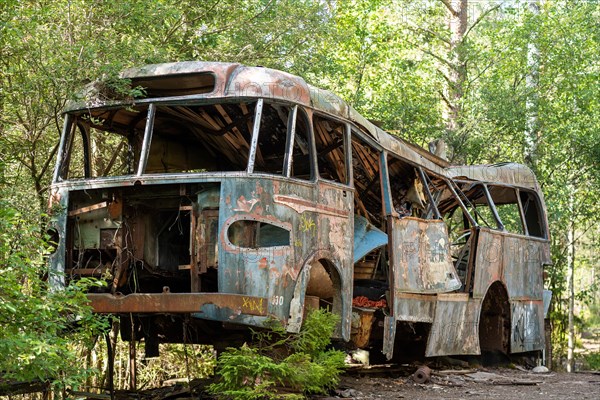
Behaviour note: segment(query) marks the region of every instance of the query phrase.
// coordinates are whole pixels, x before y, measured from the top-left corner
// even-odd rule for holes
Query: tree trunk
[[[450,43],[451,66],[448,72],[448,76],[450,80],[448,98],[450,100],[447,124],[447,128],[450,133],[455,133],[461,128],[461,124],[460,120],[462,112],[462,104],[464,92],[464,86],[467,79],[465,53],[463,42],[468,26],[468,0],[455,0],[450,3],[444,2],[450,13],[449,26],[451,34]]]
[[[574,372],[574,339],[575,334],[574,329],[574,288],[575,256],[575,222],[572,220],[569,227],[567,235],[567,243],[568,247],[567,252],[567,266],[568,270],[567,277],[568,303],[568,339],[567,362],[567,372]],[[569,210],[572,218],[574,218],[574,189],[572,186],[569,197]]]
[[[538,129],[538,120],[537,116],[538,100],[537,92],[539,69],[539,51],[536,44],[537,38],[537,32],[532,30],[528,45],[527,59],[528,73],[526,77],[526,87],[528,93],[526,103],[526,108],[527,116],[525,136],[524,141],[525,145],[524,154],[525,163],[535,170],[537,155]],[[539,15],[539,7],[538,0],[531,0],[529,3],[529,11],[535,15]]]

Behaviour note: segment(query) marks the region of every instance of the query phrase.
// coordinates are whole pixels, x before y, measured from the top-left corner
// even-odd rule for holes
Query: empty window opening
[[[260,172],[272,174],[282,175],[283,171],[288,131],[288,121],[290,113],[289,107],[284,105],[264,103],[260,123],[260,127],[254,165],[254,172]]]
[[[169,76],[162,76],[159,78],[148,77],[132,79],[132,87],[143,87],[147,98],[181,96],[211,93],[215,88],[215,75],[212,73],[200,73],[196,72],[188,74],[176,74]]]
[[[299,179],[312,180],[314,177],[314,173],[312,167],[313,163],[311,153],[311,145],[307,117],[304,111],[299,107],[296,116],[294,139],[292,150],[290,172],[290,176]]]
[[[412,216],[426,219],[428,207],[428,200],[425,193],[425,183],[420,178],[416,168],[398,158],[392,157],[388,157],[388,170],[392,203],[394,210],[399,217]]]
[[[525,191],[521,191],[519,193],[524,215],[525,221],[529,235],[535,237],[546,238],[545,224],[539,200],[535,193]]]
[[[253,220],[238,220],[231,224],[228,230],[228,237],[230,242],[234,245],[240,247],[254,249],[281,246],[290,246],[290,232],[287,230],[272,224]]]
[[[125,110],[105,110],[90,114],[83,114],[74,118],[64,153],[63,164],[60,173],[61,178],[72,179],[91,178],[113,176],[120,176],[133,174],[138,160],[146,122],[146,109],[132,107]]]
[[[352,153],[353,177],[354,186],[356,190],[354,198],[355,200],[355,213],[364,217],[371,223],[377,227],[382,228],[384,223],[380,176],[380,153],[375,149],[362,140],[353,132],[351,141]]]
[[[324,179],[346,184],[348,182],[347,177],[345,143],[344,137],[345,135],[345,124],[334,120],[317,115],[315,115],[313,119],[315,143],[316,147],[319,176]]]
[[[158,107],[156,114],[151,145],[145,173],[207,172],[216,171],[244,171],[247,166],[253,126],[255,103],[248,103],[230,104],[225,103],[197,106],[183,106]]]
[[[524,234],[523,224],[521,218],[517,196],[515,189],[509,187],[497,186],[487,186],[496,208],[499,217],[505,230],[512,233]]]

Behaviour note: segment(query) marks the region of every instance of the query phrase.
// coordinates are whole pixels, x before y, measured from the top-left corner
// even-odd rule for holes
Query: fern
[[[341,351],[327,350],[337,319],[335,315],[323,310],[310,312],[299,334],[287,335],[281,324],[273,323],[270,331],[255,332],[253,346],[245,344],[240,348],[229,348],[222,354],[217,362],[217,373],[220,377],[218,382],[209,386],[208,391],[220,398],[231,398],[247,400],[270,399],[300,399],[305,397],[301,394],[317,394],[324,393],[338,384],[340,374],[345,366],[345,354]]]

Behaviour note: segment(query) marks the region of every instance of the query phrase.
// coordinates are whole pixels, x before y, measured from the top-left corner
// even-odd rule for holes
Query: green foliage
[[[142,96],[142,92],[114,79],[123,68],[151,63],[190,60],[229,61],[278,68],[303,76],[310,83],[336,92],[366,117],[379,122],[382,127],[421,145],[441,136],[450,145],[453,163],[527,162],[534,169],[544,191],[550,222],[553,266],[547,269],[554,297],[552,314],[558,340],[564,342],[566,321],[566,234],[573,224],[577,233],[577,267],[590,272],[584,261],[597,253],[600,221],[600,111],[600,37],[597,22],[600,18],[599,2],[541,2],[539,14],[530,13],[528,2],[469,2],[468,29],[461,43],[452,47],[448,25],[450,14],[444,3],[454,4],[458,2],[400,0],[328,1],[298,0],[273,1],[255,0],[159,1],[151,2],[112,0],[52,0],[28,1],[4,0],[0,13],[0,196],[30,224],[40,223],[62,123],[61,112],[66,102],[88,81],[103,80],[108,93],[127,98]],[[534,88],[526,82],[532,77],[527,53],[532,42],[538,48],[540,69]],[[530,116],[536,117],[534,158],[526,153],[526,129]],[[451,70],[465,74],[460,101],[448,96],[456,89],[449,75]],[[459,129],[446,129],[450,102],[460,107]],[[24,244],[22,257],[39,258],[37,245]],[[598,293],[598,287],[584,286],[579,297],[584,302]],[[581,249],[584,240],[596,243],[590,250]],[[22,268],[12,268],[3,274],[23,273]]]
[[[584,369],[589,370],[596,371],[600,371],[600,353],[591,353],[593,354],[588,354],[584,356]]]
[[[137,98],[141,98],[145,96],[146,92],[144,88],[139,86],[135,87],[131,87],[131,80],[120,78],[117,76],[112,75],[110,76],[106,76],[95,82],[87,88],[88,90],[85,94],[84,101],[107,101],[116,100],[133,102]]]
[[[137,377],[140,388],[147,387],[157,387],[162,386],[164,381],[175,378],[188,377],[190,380],[196,378],[206,378],[213,375],[216,362],[211,346],[203,345],[160,343],[160,357],[147,359],[139,360],[138,365]],[[137,353],[139,357],[143,357],[143,343],[139,343]],[[126,349],[123,347],[122,352],[127,353]],[[121,361],[129,361],[125,359]]]
[[[106,329],[106,320],[92,315],[84,294],[85,290],[96,283],[90,280],[80,280],[77,284],[60,291],[49,291],[43,278],[49,274],[46,265],[47,246],[38,233],[38,228],[27,223],[18,212],[1,202],[0,207],[0,370],[5,381],[27,381],[40,380],[50,382],[55,388],[76,387],[93,371],[82,369],[75,344],[79,342],[85,346],[91,346],[91,337]]]
[[[297,393],[324,393],[339,383],[339,375],[345,367],[345,354],[341,351],[327,350],[338,317],[324,310],[317,310],[309,313],[299,334],[287,335],[280,324],[274,324],[273,331],[256,333],[257,348],[244,344],[240,349],[230,348],[221,354],[217,362],[217,373],[220,377],[220,381],[210,386],[208,391],[222,398],[229,398],[253,400],[258,399],[292,399],[303,398]]]

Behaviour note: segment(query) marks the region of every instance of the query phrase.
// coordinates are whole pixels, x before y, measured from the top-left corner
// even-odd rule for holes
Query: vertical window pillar
[[[141,176],[146,168],[151,141],[153,128],[156,109],[156,105],[152,103],[149,106],[145,129],[143,142],[140,157],[140,161],[138,167],[137,176]]]
[[[52,182],[55,183],[62,178],[61,171],[65,171],[65,166],[63,165],[66,161],[65,160],[66,143],[67,139],[71,135],[73,130],[71,126],[73,122],[73,118],[71,114],[67,114],[64,122],[63,129],[59,145],[57,159],[53,175]]]
[[[264,101],[261,97],[258,101],[256,106],[254,122],[250,150],[248,163],[247,170],[248,173],[252,173],[254,170],[255,158],[257,150],[258,141],[258,137],[260,132],[260,127],[263,105]]]
[[[295,140],[296,128],[296,122],[298,110],[298,105],[295,105],[289,115],[288,120],[288,131],[286,147],[286,151],[284,161],[284,177],[290,177],[293,160],[293,148]]]

